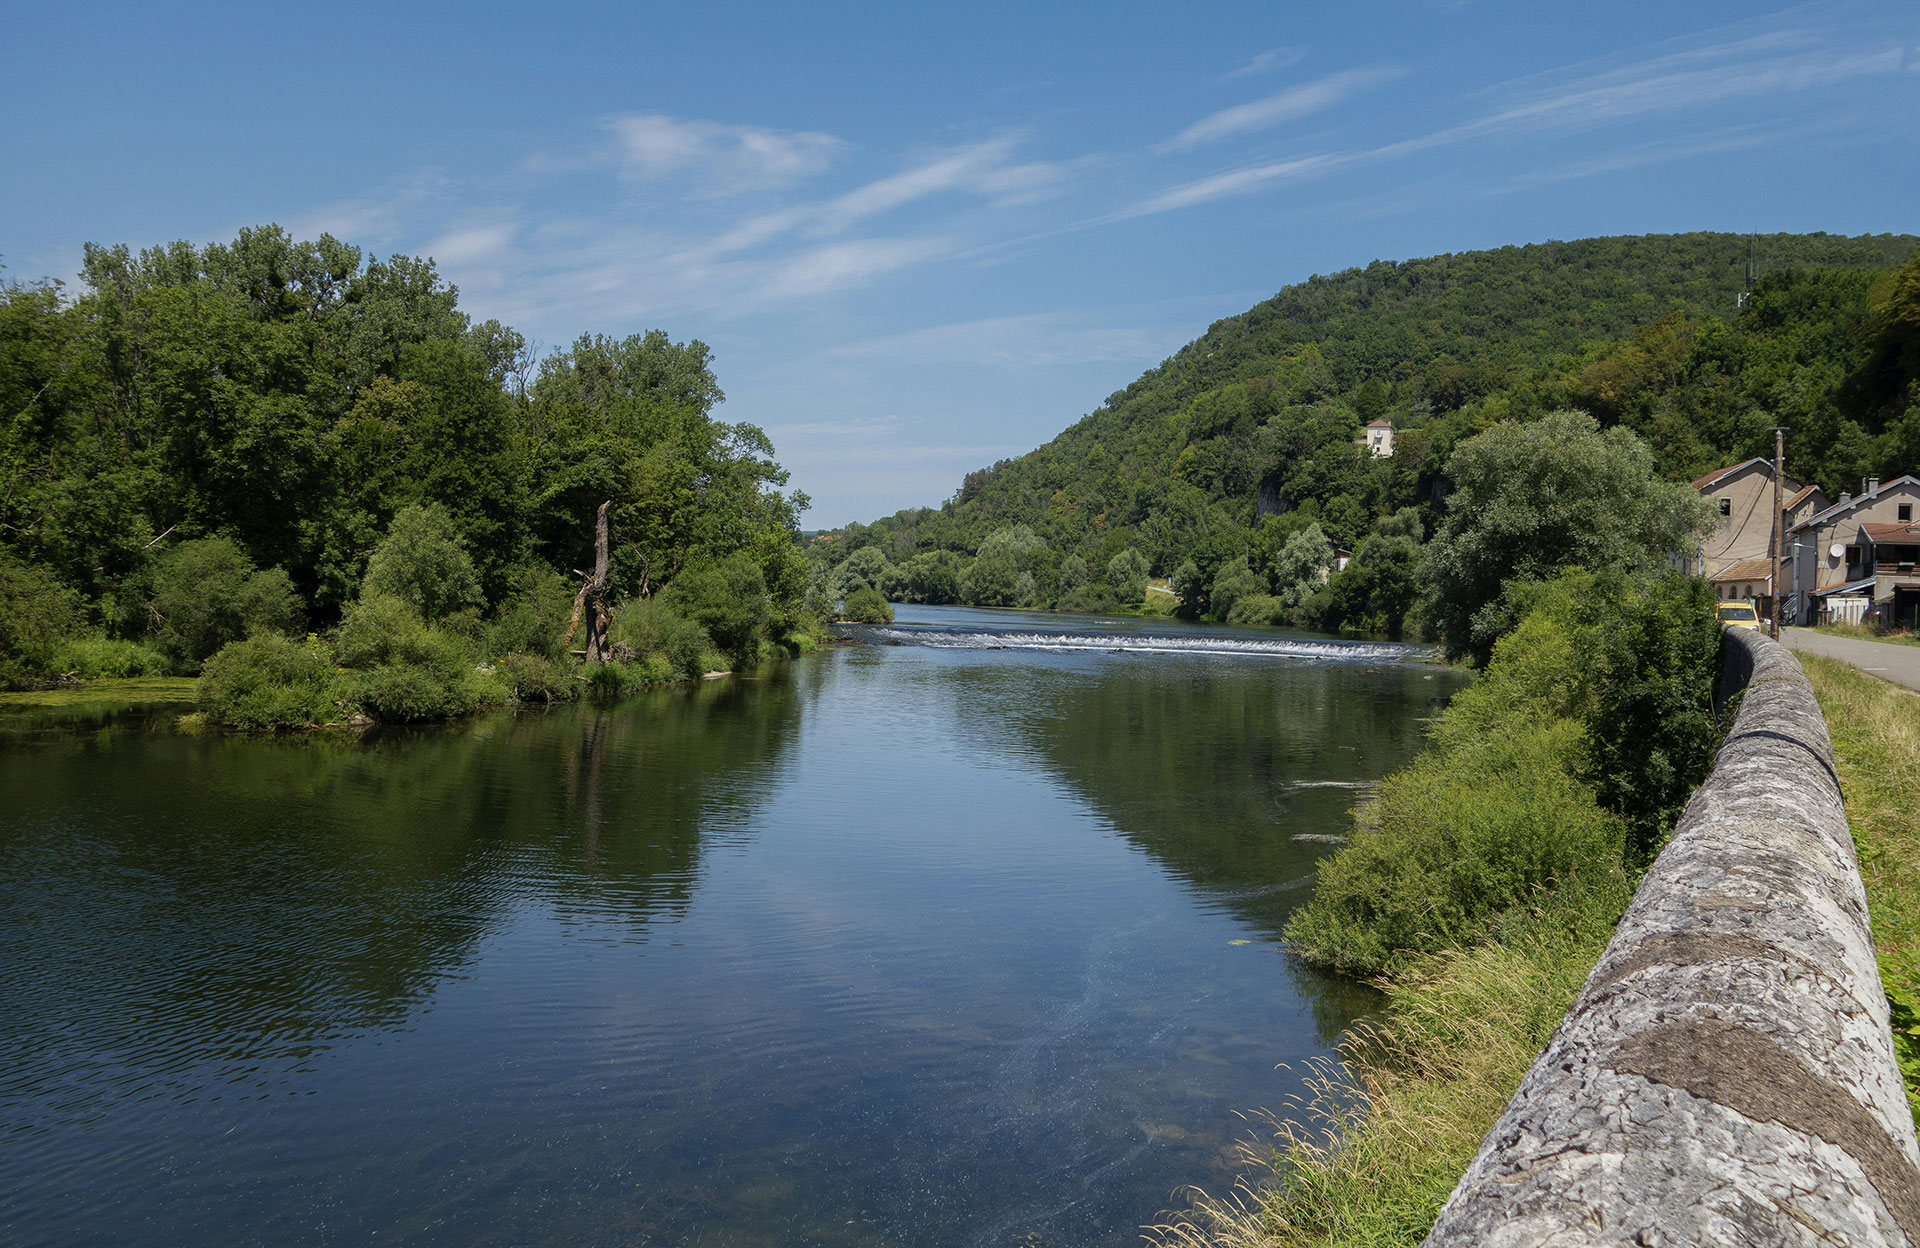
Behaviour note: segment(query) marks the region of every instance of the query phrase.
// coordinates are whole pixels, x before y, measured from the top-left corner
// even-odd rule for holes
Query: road
[[[1915,690],[1920,690],[1920,646],[1869,641],[1818,633],[1811,629],[1790,627],[1782,629],[1782,640],[1790,649],[1829,656],[1850,664],[1868,673]]]

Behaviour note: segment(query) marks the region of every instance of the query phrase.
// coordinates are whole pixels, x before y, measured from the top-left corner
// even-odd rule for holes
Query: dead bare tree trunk
[[[587,634],[584,656],[586,663],[605,662],[610,654],[608,636],[611,613],[605,601],[609,578],[608,502],[602,502],[597,509],[595,525],[595,559],[593,574],[584,580],[576,596],[563,646],[569,646],[585,615]]]

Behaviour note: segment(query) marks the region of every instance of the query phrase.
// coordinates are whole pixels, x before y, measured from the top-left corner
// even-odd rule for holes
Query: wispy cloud
[[[1477,119],[1369,148],[1309,155],[1230,170],[1161,191],[1102,220],[1118,220],[1170,211],[1324,174],[1340,168],[1388,161],[1474,140],[1568,132],[1671,116],[1689,121],[1722,107],[1750,100],[1778,100],[1790,95],[1902,71],[1906,51],[1900,46],[1839,47],[1827,45],[1814,33],[1786,31],[1689,48],[1559,82],[1537,77],[1502,87],[1509,101]],[[1211,125],[1238,125],[1231,109],[1197,123],[1172,143]],[[1649,144],[1630,144],[1647,161]],[[1587,161],[1597,169],[1606,155]]]
[[[1227,74],[1224,78],[1231,80],[1282,70],[1300,62],[1305,57],[1305,49],[1282,46],[1268,49],[1254,55],[1244,64]]]
[[[974,364],[998,367],[1031,367],[1107,362],[1149,362],[1163,359],[1191,335],[1187,330],[1157,330],[1139,327],[1089,327],[1061,314],[1036,314],[983,319],[935,326],[839,346],[828,353],[831,357],[849,359],[883,359],[892,364]]]
[[[848,145],[832,135],[814,131],[786,132],[760,127],[681,119],[661,114],[628,114],[608,118],[603,125],[613,137],[619,167],[630,176],[651,179],[689,175],[703,194],[723,195],[785,187],[819,174],[831,166]]]
[[[1297,85],[1262,99],[1224,109],[1201,119],[1171,138],[1157,145],[1154,150],[1161,153],[1182,151],[1238,135],[1260,131],[1326,109],[1355,94],[1398,76],[1402,71],[1387,66],[1342,71],[1305,84]]]

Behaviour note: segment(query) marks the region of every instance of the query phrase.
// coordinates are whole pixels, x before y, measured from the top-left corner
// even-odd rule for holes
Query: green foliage
[[[507,695],[504,685],[494,694],[478,676],[476,656],[466,641],[443,629],[427,624],[410,603],[393,596],[376,595],[358,600],[349,607],[336,634],[335,649],[342,664],[359,671],[353,690],[361,706],[373,718],[391,722],[411,722],[463,715]]]
[[[1417,574],[1422,555],[1419,512],[1411,507],[1379,520],[1372,535],[1363,541],[1346,568],[1334,574],[1329,583],[1327,604],[1322,623],[1329,628],[1400,636],[1418,597]]]
[[[1136,549],[1130,546],[1113,556],[1106,567],[1106,581],[1120,601],[1129,605],[1136,605],[1145,597],[1150,570],[1148,560]]]
[[[1388,778],[1361,817],[1352,841],[1323,866],[1313,901],[1289,924],[1288,936],[1307,959],[1362,973],[1391,970],[1413,958],[1496,939],[1539,907],[1581,904],[1578,897],[1617,893],[1646,862],[1690,793],[1709,770],[1723,727],[1710,708],[1721,643],[1710,586],[1674,575],[1642,586],[1621,575],[1571,574],[1520,593],[1522,622],[1498,641],[1478,682],[1455,697],[1433,726],[1429,747],[1412,766]]]
[[[720,650],[747,661],[757,657],[773,623],[772,606],[759,565],[746,555],[734,555],[715,563],[690,568],[676,581],[668,596],[675,609],[703,627]]]
[[[501,656],[496,665],[496,675],[514,701],[524,703],[569,700],[576,694],[568,667],[544,655],[510,652]]]
[[[300,727],[339,719],[341,715],[334,701],[340,675],[322,647],[273,633],[262,633],[228,644],[208,659],[195,689],[196,705],[210,722],[233,728],[255,730]]]
[[[1640,593],[1610,585],[1596,624],[1581,631],[1595,696],[1585,718],[1589,729],[1589,755],[1583,773],[1601,805],[1618,813],[1630,829],[1634,859],[1641,865],[1651,860],[1660,840],[1711,768],[1722,730],[1711,705],[1722,643],[1712,586],[1699,579],[1668,574]]]
[[[1585,663],[1572,634],[1549,610],[1541,610],[1500,641],[1481,681],[1458,695],[1436,724],[1431,746],[1409,767],[1385,780],[1348,844],[1322,866],[1313,901],[1288,924],[1288,938],[1306,959],[1357,973],[1388,971],[1413,956],[1478,944],[1554,892],[1611,888],[1609,881],[1624,877],[1625,828],[1578,778],[1586,754],[1582,719]]]
[[[413,504],[398,511],[369,559],[361,594],[391,597],[408,603],[423,619],[436,621],[460,611],[485,605],[479,577],[447,510],[438,504]]]
[[[1516,596],[1529,584],[1546,580],[1569,568],[1644,574],[1661,566],[1669,554],[1689,552],[1713,521],[1710,503],[1687,486],[1658,480],[1650,452],[1642,440],[1624,427],[1602,430],[1592,418],[1577,412],[1558,412],[1530,424],[1504,423],[1462,443],[1448,460],[1447,472],[1455,487],[1445,520],[1434,538],[1421,573],[1429,620],[1438,627],[1450,657],[1468,656],[1484,664],[1495,641],[1517,621]]]
[[[713,640],[701,624],[681,614],[665,598],[629,599],[615,609],[609,640],[625,647],[643,663],[658,660],[666,675],[649,675],[649,681],[698,676],[708,669],[702,666],[703,657],[713,649]]]
[[[226,643],[264,632],[292,633],[298,630],[302,616],[298,597],[286,572],[278,567],[258,570],[237,543],[223,536],[184,542],[159,561],[151,608],[159,620],[157,643],[182,669],[194,670]]]
[[[1217,574],[1207,597],[1214,616],[1220,619],[1234,619],[1235,608],[1243,599],[1270,598],[1270,585],[1266,576],[1251,569],[1243,556],[1223,566]],[[1267,623],[1269,616],[1263,615],[1252,622]],[[1234,622],[1248,622],[1244,615]]]
[[[61,644],[54,657],[52,669],[61,675],[84,679],[106,678],[122,679],[165,675],[168,669],[167,657],[146,646],[134,642],[91,635],[71,639]]]
[[[556,661],[563,659],[562,640],[570,615],[574,589],[559,573],[541,565],[528,565],[508,578],[509,590],[487,630],[487,652],[500,655],[518,654]]]
[[[0,689],[25,689],[53,674],[58,651],[81,626],[80,595],[56,581],[47,569],[16,560],[0,551]]]
[[[863,586],[848,595],[841,613],[843,618],[852,622],[872,625],[891,623],[894,617],[893,609],[879,591],[869,586]]]

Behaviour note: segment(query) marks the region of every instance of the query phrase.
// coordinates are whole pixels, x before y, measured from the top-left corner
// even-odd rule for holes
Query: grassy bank
[[[1340,1065],[1315,1072],[1311,1100],[1246,1148],[1248,1173],[1237,1193],[1204,1197],[1156,1230],[1161,1243],[1185,1245],[1412,1245],[1424,1237],[1463,1171],[1596,962],[1681,804],[1708,771],[1722,731],[1709,709],[1720,641],[1708,589],[1678,579],[1639,590],[1576,575],[1541,590],[1520,624],[1497,644],[1483,675],[1435,720],[1427,749],[1358,812],[1350,843],[1323,864],[1314,897],[1288,925],[1288,941],[1305,960],[1371,979],[1387,993],[1387,1008],[1344,1038]]]
[[[1860,858],[1882,977],[1894,1012],[1895,1037],[1910,1102],[1920,1123],[1920,810],[1914,795],[1920,792],[1920,696],[1829,658],[1804,653],[1798,657],[1813,686],[1829,728],[1851,828]]]

